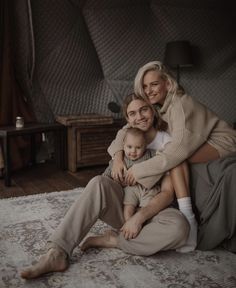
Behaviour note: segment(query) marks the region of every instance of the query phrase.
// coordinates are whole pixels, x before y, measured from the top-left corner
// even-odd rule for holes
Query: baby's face
[[[126,157],[130,159],[131,160],[136,160],[142,157],[144,153],[146,148],[145,139],[140,135],[136,135],[136,136],[127,134],[124,143],[124,150]]]

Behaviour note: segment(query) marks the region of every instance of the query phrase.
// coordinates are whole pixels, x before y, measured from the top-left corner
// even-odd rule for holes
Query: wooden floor
[[[89,180],[93,177],[100,174],[104,171],[106,166],[100,166],[84,168],[79,169],[77,173],[72,173],[65,171],[60,170],[56,167],[54,163],[44,163],[42,164],[38,164],[33,167],[23,169],[13,173],[12,178],[12,187],[5,187],[4,183],[4,179],[0,179],[0,199],[5,198],[11,197],[24,196],[34,194],[45,193],[57,191],[61,191],[70,190],[77,187],[85,187]]]

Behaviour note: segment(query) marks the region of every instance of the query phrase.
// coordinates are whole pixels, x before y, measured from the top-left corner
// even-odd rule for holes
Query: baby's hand
[[[125,179],[124,175],[126,170],[127,170],[125,164],[122,160],[118,159],[114,159],[113,161],[113,165],[111,175],[114,180],[122,184],[123,182],[124,184],[124,179]]]
[[[132,170],[132,167],[128,169],[125,174],[124,179],[125,182],[127,186],[132,186],[136,184],[137,183],[135,178],[134,177]]]

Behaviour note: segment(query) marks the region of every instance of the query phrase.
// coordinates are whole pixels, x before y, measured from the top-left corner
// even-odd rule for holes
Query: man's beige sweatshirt
[[[168,95],[164,103],[159,112],[163,120],[165,120],[168,124],[168,131],[172,137],[172,141],[166,145],[164,151],[161,152],[157,151],[156,156],[148,160],[133,166],[132,169],[136,181],[149,189],[154,186],[157,181],[159,181],[165,172],[175,167],[188,158],[204,143],[207,142],[217,149],[221,156],[223,156],[236,151],[236,131],[231,128],[225,121],[219,119],[219,117],[202,104],[185,94],[183,95]],[[116,139],[113,141],[108,149],[108,153],[113,157],[116,152],[123,150],[123,141],[127,125],[117,133]]]

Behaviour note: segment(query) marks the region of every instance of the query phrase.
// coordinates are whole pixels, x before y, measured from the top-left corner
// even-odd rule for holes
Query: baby
[[[143,161],[147,160],[156,155],[156,150],[147,149],[147,145],[144,132],[139,129],[135,128],[128,128],[124,140],[124,159],[127,169],[128,169],[135,164]],[[143,207],[147,205],[151,198],[161,191],[160,185],[155,185],[152,189],[148,189],[139,184],[132,186],[124,186],[124,217],[126,221],[133,215],[138,207]],[[113,162],[114,161],[110,160],[108,168],[104,171],[103,175],[111,177],[111,174]]]

